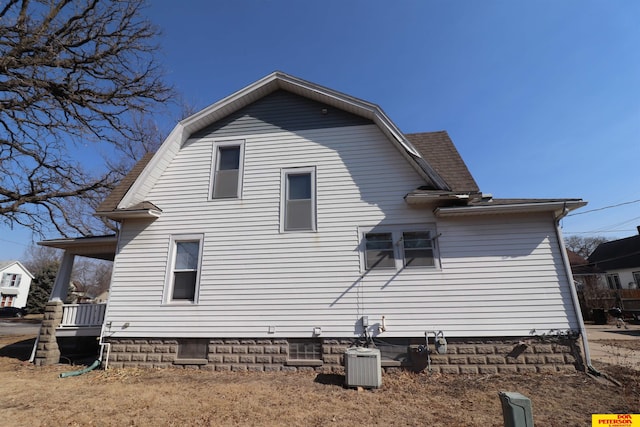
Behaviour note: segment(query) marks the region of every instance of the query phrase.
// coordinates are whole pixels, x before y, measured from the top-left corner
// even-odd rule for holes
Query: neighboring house
[[[121,222],[118,236],[47,241],[42,244],[65,250],[60,275],[52,295],[52,304],[61,304],[75,255],[114,259],[112,281],[101,340],[108,344],[110,366],[165,367],[171,365],[198,366],[216,370],[341,370],[345,348],[355,345],[374,345],[382,350],[384,367],[424,368],[429,362],[437,372],[479,373],[575,370],[578,337],[584,329],[558,222],[567,213],[586,204],[579,199],[497,199],[481,192],[446,132],[403,134],[378,106],[277,71],[180,122],[155,154],[145,157],[99,207],[97,214]],[[434,339],[437,334],[441,353],[435,354]]]
[[[605,273],[607,283],[610,289],[636,289],[640,288],[640,227],[638,227],[638,235],[633,236],[600,244],[587,259],[593,266]]]
[[[13,307],[24,308],[26,305],[30,287],[33,276],[19,261],[0,261],[0,307]]]
[[[109,290],[107,290],[102,292],[93,299],[94,302],[97,303],[105,303],[108,301],[109,295]]]
[[[568,249],[566,249],[572,272],[574,283],[578,292],[583,318],[593,320],[593,309],[599,309],[610,308],[615,305],[616,295],[611,292],[607,286],[604,274],[599,270],[589,263],[587,259],[576,253]]]
[[[81,303],[85,303],[91,301],[91,297],[87,293],[84,286],[79,282],[71,281],[69,285],[67,298],[66,298],[65,302],[73,304]]]

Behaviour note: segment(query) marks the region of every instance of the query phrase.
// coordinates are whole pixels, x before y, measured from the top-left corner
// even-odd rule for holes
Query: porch
[[[92,336],[99,337],[104,320],[106,308],[106,303],[100,303],[98,304],[64,304],[62,307],[62,318],[60,323],[56,329],[56,336],[60,337],[83,336]]]
[[[31,360],[38,365],[57,364],[61,355],[57,338],[62,338],[68,340],[82,340],[100,336],[105,317],[106,304],[62,304],[66,299],[74,263],[75,257],[85,257],[113,261],[117,250],[117,236],[113,235],[51,240],[39,242],[40,245],[60,249],[64,252],[49,301],[46,306],[42,326],[34,347]]]

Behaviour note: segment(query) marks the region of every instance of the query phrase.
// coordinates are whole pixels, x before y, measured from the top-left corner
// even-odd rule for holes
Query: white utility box
[[[347,349],[345,353],[345,386],[351,387],[379,388],[382,382],[381,367],[381,358],[380,351],[377,349],[359,347]]]

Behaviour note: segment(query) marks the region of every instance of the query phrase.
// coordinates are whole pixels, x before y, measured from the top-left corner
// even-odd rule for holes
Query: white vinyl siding
[[[243,199],[226,199],[224,203],[212,203],[210,181],[215,135],[187,141],[146,197],[163,211],[156,221],[126,220],[122,227],[107,317],[118,332],[113,337],[253,337],[285,337],[312,338],[315,327],[321,328],[323,337],[353,337],[359,334],[356,319],[366,314],[373,326],[385,315],[387,331],[379,337],[423,336],[426,330],[443,330],[446,336],[505,336],[528,335],[530,331],[578,328],[551,216],[505,216],[436,220],[431,209],[408,206],[402,197],[425,182],[375,125],[237,135],[244,140]],[[362,230],[417,224],[438,226],[437,247],[442,268],[409,268],[391,269],[362,275]],[[198,304],[163,304],[167,262],[171,259],[169,235],[202,234]],[[282,233],[282,171],[303,165],[315,165],[317,233]]]

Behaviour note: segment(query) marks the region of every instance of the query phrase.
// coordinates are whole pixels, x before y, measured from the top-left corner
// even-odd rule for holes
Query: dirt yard
[[[290,426],[359,425],[504,426],[498,391],[517,391],[531,398],[535,424],[541,426],[591,426],[591,413],[640,413],[640,373],[613,366],[595,366],[622,382],[622,386],[607,384],[583,374],[456,376],[403,373],[383,375],[383,387],[375,391],[360,391],[342,388],[343,376],[311,373],[218,373],[184,370],[142,370],[138,369],[98,370],[80,376],[60,379],[58,374],[83,367],[59,366],[40,368],[26,362],[34,338],[29,336],[0,337],[0,370],[3,392],[0,401],[0,426],[208,426],[233,425],[285,425]]]

